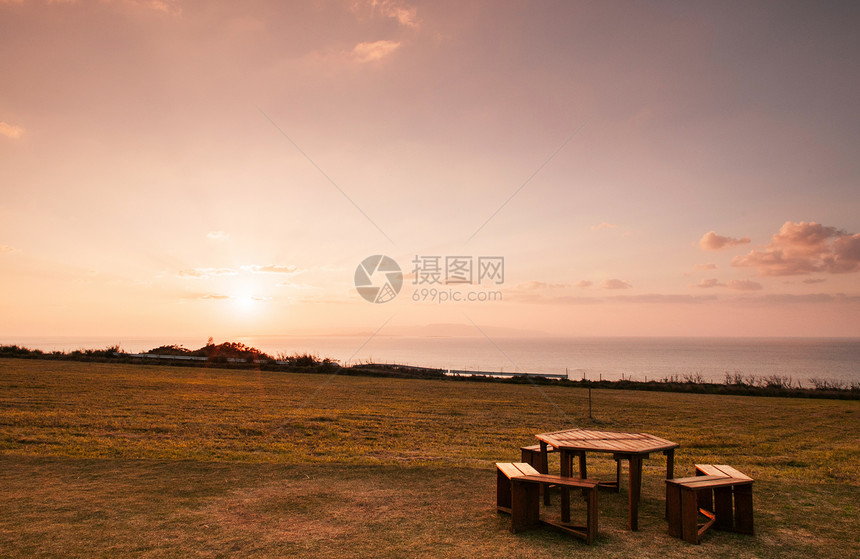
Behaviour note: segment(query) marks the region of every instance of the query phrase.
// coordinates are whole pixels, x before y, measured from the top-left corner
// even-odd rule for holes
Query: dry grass
[[[606,557],[708,555],[713,557],[858,556],[860,445],[856,402],[611,391],[594,391],[596,424],[606,429],[647,431],[679,442],[676,472],[689,473],[694,462],[729,463],[755,477],[756,537],[710,532],[699,549],[668,537],[663,516],[662,458],[658,454],[646,461],[639,533],[626,531],[626,493],[600,493],[601,533],[594,547],[542,530],[514,536],[507,531],[509,519],[494,513],[494,461],[517,459],[519,445],[532,444],[534,432],[595,424],[585,418],[586,392],[576,389],[452,382],[317,376],[246,371],[0,359],[0,556],[281,556],[299,553],[310,556],[362,556],[541,557],[588,554]],[[597,459],[591,464],[597,473],[610,473],[611,462]]]

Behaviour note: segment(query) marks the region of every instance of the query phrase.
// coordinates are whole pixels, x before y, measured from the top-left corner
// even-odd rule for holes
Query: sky
[[[853,2],[481,2],[373,0],[264,1],[100,0],[0,0],[0,340],[38,336],[201,337],[403,333],[583,336],[860,336],[860,33],[860,5]],[[362,261],[370,297],[366,301],[355,285]],[[380,268],[374,255],[388,256],[403,273]],[[399,286],[396,296],[372,288]]]

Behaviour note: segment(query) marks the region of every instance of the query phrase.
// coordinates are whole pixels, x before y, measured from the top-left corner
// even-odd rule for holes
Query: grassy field
[[[341,556],[551,557],[589,555],[604,557],[860,557],[860,402],[593,390],[593,420],[587,417],[587,391],[562,387],[292,374],[253,371],[0,359],[0,557],[198,556]],[[578,426],[652,433],[682,444],[676,454],[676,475],[691,475],[694,463],[729,463],[755,478],[756,537],[711,531],[698,548],[668,536],[663,513],[665,459],[658,454],[645,461],[639,532],[626,531],[626,493],[600,493],[600,534],[594,547],[544,529],[512,536],[508,531],[509,518],[496,514],[494,462],[518,460],[518,446],[535,443],[534,433]],[[588,464],[599,476],[614,473],[612,461],[597,457]]]

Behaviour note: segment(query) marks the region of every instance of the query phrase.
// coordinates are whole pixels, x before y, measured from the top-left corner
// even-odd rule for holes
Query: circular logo
[[[366,300],[373,303],[384,303],[394,299],[401,289],[403,281],[403,274],[398,264],[390,257],[383,255],[373,255],[364,259],[356,269],[354,279],[355,286],[359,294]]]

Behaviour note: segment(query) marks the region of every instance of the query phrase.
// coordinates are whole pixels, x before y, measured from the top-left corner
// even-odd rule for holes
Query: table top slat
[[[589,430],[577,428],[535,435],[538,439],[557,448],[580,451],[610,452],[632,454],[646,454],[657,451],[678,448],[679,444],[645,433],[631,433]]]

